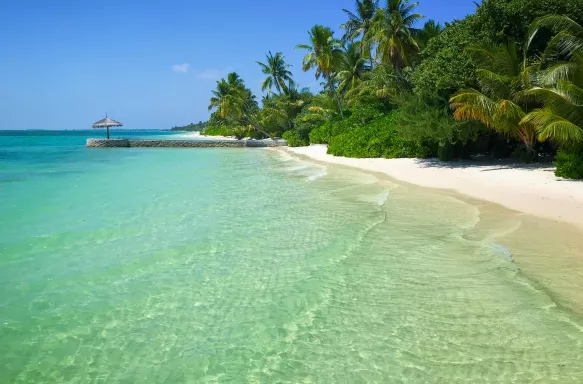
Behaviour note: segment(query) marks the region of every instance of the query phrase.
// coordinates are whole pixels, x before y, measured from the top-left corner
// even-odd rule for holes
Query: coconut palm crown
[[[302,64],[303,71],[308,71],[315,68],[315,75],[316,79],[323,77],[326,81],[325,85],[331,90],[336,100],[340,114],[342,115],[342,106],[336,90],[333,77],[339,67],[343,57],[343,53],[342,46],[339,41],[334,38],[332,29],[321,25],[316,25],[308,32],[311,45],[305,44],[298,45],[297,48],[309,51],[304,58]]]
[[[267,63],[257,62],[261,68],[263,73],[268,75],[262,84],[262,90],[267,92],[268,96],[270,96],[274,86],[280,95],[293,85],[292,72],[288,69],[292,66],[285,62],[285,58],[281,52],[277,52],[274,56],[271,51],[266,55]]]
[[[369,32],[365,38],[366,44],[370,46],[376,46],[375,58],[377,62],[390,63],[398,70],[410,65],[413,58],[419,52],[419,47],[414,35],[414,25],[424,17],[421,14],[413,13],[418,4],[417,2],[411,3],[407,0],[387,0],[386,8],[379,8],[374,17]]]

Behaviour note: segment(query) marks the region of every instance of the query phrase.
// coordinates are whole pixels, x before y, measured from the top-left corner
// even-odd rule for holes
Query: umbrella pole
[[[111,139],[110,138],[109,131],[109,126],[106,126],[107,134],[107,140]]]

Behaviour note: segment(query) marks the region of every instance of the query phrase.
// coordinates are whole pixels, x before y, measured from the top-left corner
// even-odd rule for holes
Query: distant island
[[[170,131],[203,131],[206,127],[208,123],[208,122],[199,121],[198,123],[192,123],[185,126],[176,126],[170,129]]]

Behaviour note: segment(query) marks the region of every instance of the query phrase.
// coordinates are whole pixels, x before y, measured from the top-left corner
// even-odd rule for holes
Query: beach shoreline
[[[466,161],[462,162],[441,162],[435,159],[363,159],[339,157],[328,155],[326,145],[312,145],[307,147],[283,148],[278,149],[294,156],[322,163],[342,165],[366,171],[384,174],[399,181],[430,188],[452,190],[463,195],[498,204],[509,209],[555,221],[569,223],[583,229],[583,182],[566,180],[556,177],[551,166],[538,164],[532,165],[501,163],[486,163]]]

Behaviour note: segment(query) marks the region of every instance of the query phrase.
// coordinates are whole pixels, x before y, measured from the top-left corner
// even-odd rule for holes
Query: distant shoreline
[[[367,171],[383,173],[394,179],[421,186],[439,189],[450,189],[467,196],[496,203],[513,210],[561,222],[573,224],[583,230],[583,182],[562,179],[554,176],[552,167],[537,165],[510,165],[490,163],[464,162],[439,162],[434,160],[416,159],[364,159],[337,157],[326,154],[327,145],[312,145],[308,147],[284,148],[279,149],[298,156],[326,163],[343,165]]]

